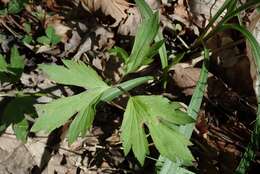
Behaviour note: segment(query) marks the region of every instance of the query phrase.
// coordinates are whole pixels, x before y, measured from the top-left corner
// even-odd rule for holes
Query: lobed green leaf
[[[204,49],[204,62],[201,70],[200,73],[199,81],[198,81],[193,95],[192,96],[188,109],[188,113],[192,118],[196,120],[198,112],[199,112],[203,97],[204,91],[206,88],[207,81],[208,75],[208,70],[206,66],[207,63],[209,59],[209,50],[205,48]],[[179,171],[184,171],[187,169],[180,167],[185,164],[183,161],[179,161],[175,162],[173,161],[169,158],[161,157],[160,155],[161,160],[162,158],[164,163],[160,172],[160,174],[167,174],[172,172],[170,171],[176,171],[181,170]],[[185,135],[186,138],[190,138],[194,128],[195,124],[188,124],[183,126],[182,127],[181,125],[179,129],[181,133]]]
[[[12,47],[11,52],[10,61],[10,65],[9,67],[15,70],[17,70],[17,73],[21,73],[23,71],[25,64],[24,58],[21,56],[17,48],[18,47]]]
[[[76,117],[71,124],[69,128],[68,135],[68,140],[69,144],[71,144],[76,140],[78,136],[85,136],[86,133],[88,129],[90,129],[91,126],[94,119],[95,113],[95,107],[91,104],[84,108],[80,111],[78,113],[76,116]],[[95,100],[94,104],[96,102]]]
[[[143,0],[135,0],[136,3],[140,11],[142,16],[146,19],[151,17],[153,15],[153,11],[152,10],[147,3]],[[164,70],[168,65],[168,59],[166,47],[164,41],[159,49],[159,53],[161,61],[162,67]],[[159,30],[154,40],[157,42],[164,40],[163,33],[162,35],[162,31]]]
[[[41,36],[37,38],[37,42],[44,45],[50,45],[51,41],[48,37],[44,36]]]
[[[50,132],[57,128],[66,123],[68,119],[72,117],[75,114],[79,112],[90,105],[100,97],[105,89],[103,88],[95,88],[97,89],[92,89],[74,96],[63,98],[58,99],[46,104],[39,104],[35,106],[39,117],[34,124],[31,130],[31,131],[36,132],[40,131],[42,130],[46,132]]]
[[[182,124],[193,123],[194,121],[188,114],[179,110],[179,109],[179,105],[175,103],[171,103],[171,101],[166,98],[162,96],[154,95],[147,96],[143,95],[145,96],[140,96],[134,97],[137,99],[142,102],[145,108],[147,108],[147,112],[153,117],[155,117],[158,119],[164,120],[172,123],[181,125]],[[174,109],[177,108],[178,108],[178,109]]]
[[[141,65],[145,65],[145,59],[147,59],[150,54],[151,50],[152,51],[151,45],[158,31],[159,27],[159,16],[158,12],[154,14],[149,18],[144,20],[138,29],[135,39],[134,43],[133,48],[127,62],[126,63],[126,74],[131,73],[139,69]]]
[[[127,105],[124,115],[124,117],[121,129],[122,132],[121,137],[123,144],[124,152],[126,156],[129,152],[132,147],[135,156],[142,166],[144,164],[145,156],[149,154],[148,143],[147,138],[146,140],[146,135],[143,128],[144,121],[143,117],[146,113],[147,112],[143,109],[146,108],[140,103],[132,98],[130,98]]]
[[[182,124],[189,123],[193,121],[187,114],[179,115],[169,101],[169,100],[160,96],[136,96],[130,98],[128,102],[126,110],[124,116],[123,123],[121,129],[122,132],[121,137],[123,144],[124,151],[127,156],[131,148],[135,156],[143,166],[145,155],[149,154],[148,145],[144,128],[145,124],[149,130],[156,147],[161,154],[165,156],[174,161],[180,158],[186,164],[191,164],[193,158],[187,146],[192,144],[188,140],[175,129],[168,127],[168,124],[164,124],[163,119],[169,121],[174,122],[176,126]],[[180,108],[176,104],[175,108]],[[181,112],[180,110],[177,111]]]
[[[64,65],[66,66],[54,65],[50,65],[42,64],[38,66],[47,74],[50,79],[58,83],[66,85],[72,85],[79,86],[83,87],[87,89],[108,87],[108,86],[94,70],[90,67],[86,65],[82,62],[81,61],[77,62],[72,60],[63,60]]]
[[[55,45],[58,44],[61,40],[61,38],[57,35],[56,34],[55,30],[52,26],[48,26],[45,32],[47,37],[49,38],[51,43],[53,44],[51,45]]]

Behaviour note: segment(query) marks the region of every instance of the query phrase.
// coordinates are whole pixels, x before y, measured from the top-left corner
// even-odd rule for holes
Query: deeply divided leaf
[[[68,120],[70,118],[75,114],[79,112],[90,105],[100,97],[102,93],[105,89],[103,88],[95,88],[97,89],[92,89],[74,96],[63,98],[61,98],[47,104],[40,104],[36,105],[36,110],[39,116],[32,128],[32,131],[35,132],[43,130],[46,132],[50,132],[56,128],[57,128],[66,123]]]
[[[126,110],[124,114],[124,117],[121,130],[122,130],[122,132],[121,137],[123,142],[124,152],[127,155],[132,147],[135,156],[139,162],[143,165],[144,164],[144,160],[146,155],[149,154],[148,146],[148,142],[146,138],[146,135],[143,128],[144,124],[144,120],[142,116],[147,113],[144,109],[145,107],[140,103],[132,98],[130,98],[128,102]]]
[[[143,18],[147,19],[151,17],[153,15],[153,11],[152,10],[145,0],[135,0],[135,2],[137,5]],[[164,42],[161,46],[162,47],[158,48],[162,66],[163,69],[167,67],[168,65],[168,59],[166,47]],[[161,30],[159,30],[154,40],[157,42],[162,41],[164,38]]]
[[[131,148],[139,162],[142,164],[144,163],[145,155],[149,154],[148,145],[144,128],[145,126],[148,127],[149,131],[157,149],[164,156],[174,161],[179,158],[184,161],[185,164],[189,164],[192,162],[193,158],[187,146],[192,144],[188,140],[175,129],[164,122],[165,120],[175,126],[192,122],[195,121],[186,114],[178,109],[179,107],[172,103],[167,99],[160,96],[136,96],[130,98],[128,102],[123,121],[122,128],[121,127],[122,132],[121,136],[123,144],[125,154],[128,154]]]
[[[92,88],[105,87],[109,87],[94,70],[90,67],[86,65],[82,62],[81,61],[77,62],[72,60],[63,60],[64,65],[66,66],[55,65],[51,65],[41,64],[39,67],[47,74],[50,79],[58,83],[66,85],[71,85],[80,86],[88,89]]]
[[[147,108],[148,111],[151,116],[161,120],[161,121],[165,120],[175,124],[185,124],[194,122],[194,120],[184,112],[181,111],[180,112],[178,103],[171,102],[166,98],[162,96],[154,95],[150,95],[152,96],[141,96],[135,97],[143,103],[145,108]]]
[[[86,133],[88,129],[90,129],[91,126],[94,119],[95,112],[95,108],[94,104],[91,104],[84,108],[80,111],[78,113],[75,118],[71,124],[69,128],[68,136],[68,140],[69,144],[73,143],[77,138],[77,137],[81,135],[81,136],[85,136]]]
[[[132,51],[126,63],[126,74],[133,72],[139,69],[141,67],[140,66],[144,65],[147,58],[151,58],[148,56],[152,55],[150,53],[154,51],[152,47],[151,46],[154,39],[158,31],[159,27],[159,15],[160,14],[156,13],[149,18],[144,20],[141,25],[138,29],[135,39]]]

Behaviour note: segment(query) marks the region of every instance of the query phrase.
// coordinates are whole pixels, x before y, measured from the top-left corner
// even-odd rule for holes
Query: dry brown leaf
[[[138,11],[137,7],[131,7],[133,8],[129,8],[127,11],[128,16],[125,21],[120,23],[118,30],[118,33],[123,35],[127,35],[134,36],[136,34],[137,28],[141,20],[141,16],[139,10]]]
[[[59,10],[59,7],[55,0],[45,0],[45,2],[48,8],[53,11],[56,12],[60,11]]]
[[[183,89],[183,93],[188,96],[192,95],[196,86],[197,81],[199,80],[200,70],[199,68],[193,68],[191,67],[187,68],[183,68],[181,64],[177,64],[174,69],[175,69],[174,73],[173,78],[177,86]]]
[[[160,0],[145,0],[148,5],[154,10],[159,9],[161,4]]]
[[[176,15],[183,19],[189,19],[189,15],[187,9],[187,7],[185,5],[185,0],[179,0],[177,4],[175,6],[174,11],[175,15]]]
[[[59,56],[62,57],[68,57],[69,53],[75,52],[76,50],[79,46],[81,42],[81,38],[78,32],[74,30],[73,30],[71,34],[72,34],[71,38],[69,39],[67,43],[64,44],[64,49],[65,49],[63,53]]]
[[[190,0],[186,2],[188,2],[189,8],[193,16],[193,20],[199,27],[203,28],[207,24],[209,20],[218,10],[222,5],[224,2],[224,0]]]
[[[0,2],[4,3],[5,4],[9,3],[10,0],[1,0]]]
[[[116,21],[114,25],[118,25],[121,21],[127,17],[127,15],[125,12],[129,7],[130,4],[125,0],[81,0],[81,2],[84,8],[89,11],[94,12],[100,9],[105,15],[109,15],[115,19]]]

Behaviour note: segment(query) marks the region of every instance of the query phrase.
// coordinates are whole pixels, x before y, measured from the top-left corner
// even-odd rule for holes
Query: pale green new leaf
[[[154,14],[149,18],[144,20],[138,29],[135,39],[132,51],[126,63],[126,74],[133,72],[139,69],[141,67],[140,66],[144,65],[144,62],[150,54],[151,50],[151,45],[158,31],[159,27],[159,16],[158,12]]]
[[[109,87],[94,70],[89,66],[80,61],[77,62],[72,60],[63,60],[64,65],[66,66],[54,65],[50,65],[42,64],[38,66],[47,74],[50,79],[58,83],[66,85],[71,85],[80,86],[88,89],[100,87]]]
[[[57,128],[66,123],[66,121],[78,112],[79,112],[86,107],[90,105],[95,101],[96,101],[96,98],[100,97],[105,89],[103,88],[95,88],[97,89],[92,89],[74,96],[63,98],[61,98],[47,104],[40,104],[36,105],[36,110],[39,116],[32,128],[31,131],[35,132],[43,130],[46,132],[50,132],[56,128]]]
[[[95,107],[91,104],[84,108],[77,114],[75,118],[71,124],[69,128],[68,135],[68,140],[69,144],[72,144],[77,138],[77,137],[81,135],[82,137],[85,136],[85,135],[87,131],[91,126],[94,119],[95,113]]]

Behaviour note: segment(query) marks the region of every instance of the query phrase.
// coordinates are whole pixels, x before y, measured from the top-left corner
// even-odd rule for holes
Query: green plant
[[[8,2],[7,7],[5,7],[2,9],[0,9],[0,16],[3,15],[1,16],[6,16],[8,14],[16,14],[20,12],[24,9],[24,5],[29,2],[27,1],[29,0],[10,0],[10,2]]]
[[[56,36],[55,30],[52,26],[48,26],[45,30],[45,34],[46,34],[45,36],[41,36],[37,38],[37,42],[44,45],[51,46],[49,45],[53,46],[57,44],[62,40],[60,38],[57,34]]]
[[[24,68],[25,64],[24,58],[20,55],[17,48],[15,47],[14,46],[11,50],[10,58],[10,62],[8,64],[4,55],[0,54],[0,81],[3,82],[11,82],[13,83],[20,79],[22,73]]]
[[[31,96],[22,95],[22,92],[17,91],[19,92],[13,96],[5,93],[1,93],[0,96],[3,97],[8,97],[9,101],[5,108],[0,120],[0,133],[4,131],[9,125],[12,125],[12,127],[17,138],[18,139],[23,141],[24,142],[26,141],[27,135],[29,131],[29,123],[25,117],[25,114],[29,114],[33,113],[33,104],[35,100],[35,98]],[[0,82],[3,83],[17,83],[19,80],[21,76],[24,69],[25,63],[24,59],[19,53],[18,49],[14,46],[11,50],[10,59],[10,63],[7,63],[6,58],[2,55],[0,53]]]
[[[71,144],[79,135],[84,136],[87,130],[90,128],[94,118],[96,106],[102,102],[108,102],[119,96],[125,92],[154,78],[150,77],[142,77],[124,82],[114,86],[107,85],[97,74],[93,69],[81,62],[77,62],[70,60],[62,60],[66,67],[55,65],[41,65],[40,68],[48,74],[49,78],[61,84],[81,86],[87,89],[87,91],[81,93],[70,97],[66,97],[59,99],[47,104],[39,104],[35,107],[39,116],[32,128],[31,131],[36,132],[42,130],[49,132],[66,123],[72,116],[76,114],[76,116],[71,125],[68,132],[68,140]],[[172,103],[165,98],[158,96],[136,96],[130,98],[125,113],[122,130],[122,137],[126,155],[132,146],[135,155],[142,165],[143,164],[145,156],[148,152],[148,145],[143,131],[130,134],[131,128],[132,126],[137,128],[137,130],[142,130],[143,124],[147,125],[151,133],[152,137],[156,143],[156,147],[164,154],[173,160],[178,156],[182,158],[185,162],[190,164],[192,160],[192,157],[187,147],[191,143],[177,132],[178,125],[182,125],[194,121],[189,116],[180,110],[180,106],[176,103]],[[161,139],[158,133],[158,126],[163,129],[165,133],[172,136],[175,135],[175,139],[170,141],[166,136]],[[162,145],[166,143],[175,143],[180,149],[176,149],[176,151],[170,151],[170,144],[169,144],[168,148]],[[132,143],[141,141],[145,143],[143,148],[137,144],[129,144],[129,138],[130,138]],[[168,127],[167,124],[173,123],[176,127]],[[161,107],[155,105],[149,101],[155,102]],[[147,110],[152,106],[155,110]],[[166,105],[165,109],[160,105]],[[160,112],[161,117],[156,116]]]
[[[58,83],[66,85],[73,85],[83,87],[86,91],[76,95],[55,100],[47,104],[39,104],[35,106],[37,112],[39,117],[36,121],[31,130],[35,132],[43,130],[49,132],[66,123],[74,114],[75,116],[69,128],[68,135],[68,139],[69,143],[74,142],[78,136],[84,136],[87,131],[91,126],[95,115],[97,105],[102,102],[108,102],[137,86],[153,79],[152,77],[143,77],[117,84],[116,86],[111,86],[105,83],[92,68],[79,61],[77,62],[70,60],[62,60],[65,66],[51,65],[41,65],[39,66],[48,76],[52,80]],[[145,157],[149,153],[147,136],[145,132],[145,127],[147,127],[154,142],[156,147],[160,153],[174,161],[179,157],[187,165],[192,163],[193,158],[188,148],[191,143],[178,131],[178,127],[194,121],[185,112],[181,111],[181,106],[176,102],[171,102],[165,97],[153,95],[146,96],[142,95],[139,96],[131,96],[128,101],[124,115],[121,131],[121,137],[125,154],[127,155],[132,148],[136,159],[143,165]],[[163,42],[161,41],[152,44],[159,28],[159,14],[155,13],[143,21],[138,30],[131,54],[129,55],[121,49],[117,48],[111,51],[121,54],[124,61],[124,76],[130,73],[138,71],[141,66],[149,64],[153,61],[152,57],[156,54]],[[160,132],[160,131],[163,131],[163,137]],[[171,147],[175,147],[174,151]]]
[[[27,44],[31,44],[33,42],[33,38],[31,32],[32,28],[31,30],[31,27],[30,23],[24,23],[23,26],[24,30],[26,33],[26,34],[23,38],[23,40],[22,38],[23,43]]]
[[[132,150],[135,156],[142,166],[146,157],[149,153],[150,138],[161,155],[158,161],[159,173],[163,174],[168,173],[192,173],[183,166],[191,166],[194,159],[188,148],[191,144],[190,139],[202,100],[207,81],[208,73],[207,67],[210,55],[210,51],[205,46],[206,41],[220,31],[227,29],[234,29],[240,31],[249,40],[259,71],[260,67],[260,50],[259,45],[252,35],[242,26],[227,23],[231,18],[236,17],[243,10],[253,7],[260,2],[256,0],[249,1],[241,6],[237,6],[237,0],[226,0],[224,4],[216,14],[210,21],[204,31],[190,48],[189,52],[203,50],[202,54],[204,58],[204,62],[201,70],[200,77],[189,105],[187,113],[179,102],[171,101],[167,98],[160,95],[140,95],[132,96],[129,91],[138,86],[155,81],[154,77],[146,76],[124,81],[125,77],[132,73],[137,73],[143,66],[147,66],[153,62],[153,57],[159,52],[163,71],[165,75],[171,65],[168,59],[162,33],[159,28],[159,13],[151,10],[144,0],[138,0],[136,3],[143,17],[143,21],[140,25],[137,32],[132,50],[130,55],[123,49],[119,47],[115,47],[109,51],[120,57],[123,63],[123,77],[114,85],[107,84],[98,74],[95,70],[81,61],[66,60],[62,60],[63,65],[53,65],[42,64],[38,67],[47,75],[49,79],[59,84],[76,86],[86,89],[82,92],[68,97],[63,97],[44,104],[35,104],[36,100],[37,94],[28,94],[18,91],[7,105],[0,121],[0,133],[10,125],[12,125],[18,139],[26,141],[29,130],[29,122],[27,116],[36,119],[30,131],[34,132],[43,131],[48,133],[69,122],[68,139],[69,144],[73,143],[79,136],[85,136],[88,131],[91,127],[96,113],[97,106],[104,102],[109,103],[123,94],[127,94],[128,100],[123,118],[123,122],[120,130],[122,143],[125,155],[126,155]],[[16,83],[20,78],[25,65],[24,60],[20,55],[17,48],[13,47],[11,51],[10,62],[8,63],[3,55],[0,55],[0,78],[1,82],[7,82]],[[249,165],[251,160],[255,157],[253,151],[259,148],[258,142],[260,121],[260,104],[258,110],[255,129],[245,154],[237,170],[238,173],[245,173]],[[58,44],[61,40],[55,33],[54,28],[49,26],[45,31],[45,35],[37,38],[37,42],[44,45],[51,46]],[[24,29],[27,34],[22,41],[28,44],[32,41],[30,37],[31,30],[29,25],[25,24]],[[171,64],[177,64],[185,55],[185,53],[179,53]],[[223,18],[219,20],[216,26],[214,25],[221,15],[226,9],[226,13]],[[12,110],[17,107],[17,111]]]

